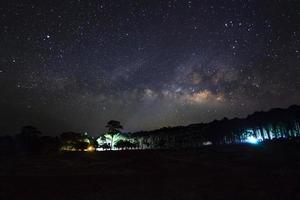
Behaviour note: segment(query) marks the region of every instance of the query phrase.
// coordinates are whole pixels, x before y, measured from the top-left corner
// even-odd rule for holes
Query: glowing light
[[[93,146],[89,146],[87,149],[87,151],[91,152],[96,150],[95,149]]]
[[[186,97],[187,100],[191,102],[189,103],[201,103],[208,100],[210,96],[211,97],[212,96],[211,92],[207,90],[203,90],[205,91],[200,91],[196,93],[191,94],[187,94]]]
[[[199,104],[211,101],[217,101],[219,102],[224,100],[224,98],[222,94],[213,94],[211,91],[207,90],[203,90],[191,94],[187,94],[183,97],[190,103],[195,104]]]
[[[203,142],[204,147],[205,146],[210,145],[212,145],[212,142],[210,141],[205,141],[207,142]]]
[[[254,136],[249,136],[248,138],[247,136],[246,142],[253,144],[257,144],[258,142],[257,138],[253,137]]]

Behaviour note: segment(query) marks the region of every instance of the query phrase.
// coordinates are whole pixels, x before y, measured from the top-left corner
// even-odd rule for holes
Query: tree
[[[59,151],[60,143],[60,142],[58,137],[44,136],[43,136],[40,138],[40,142],[42,146],[42,152],[45,153],[55,152]]]
[[[113,149],[114,141],[115,136],[119,134],[120,134],[120,129],[123,129],[123,127],[120,123],[119,121],[111,120],[107,123],[106,128],[107,126],[108,130],[107,136],[108,134],[110,141],[111,139],[111,149]]]
[[[111,149],[111,146],[106,143],[99,145],[99,147],[105,149],[103,150],[107,150]]]
[[[40,138],[39,138],[42,133],[35,127],[31,126],[23,126],[20,133],[16,135],[16,139],[17,149],[21,151],[30,152],[38,152],[41,148]]]
[[[116,142],[115,147],[116,147],[120,149],[126,149],[135,148],[136,146],[136,144],[130,141],[126,140],[118,140],[120,141]]]
[[[75,149],[78,150],[83,151],[88,148],[89,143],[82,141],[76,141],[76,143],[74,145]]]
[[[87,135],[87,133],[84,134],[72,132],[63,132],[60,137],[62,144],[62,150],[77,150],[82,151],[88,148],[89,145],[94,146],[92,147],[96,148],[96,144],[92,141],[92,138]]]

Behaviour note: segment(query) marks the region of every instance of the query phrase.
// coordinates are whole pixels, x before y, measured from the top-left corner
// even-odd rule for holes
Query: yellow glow
[[[204,103],[210,101],[216,101],[220,102],[224,101],[224,96],[221,94],[214,94],[210,91],[208,90],[204,90],[191,94],[187,94],[185,95],[185,99],[188,100],[189,103],[195,104],[199,104]]]
[[[213,96],[213,95],[210,91],[206,90],[202,91],[200,91],[196,93],[189,95],[187,95],[187,99],[192,103],[201,103],[208,100],[209,98]]]
[[[87,149],[87,151],[92,152],[90,151],[95,151],[95,148],[93,146],[89,146]]]

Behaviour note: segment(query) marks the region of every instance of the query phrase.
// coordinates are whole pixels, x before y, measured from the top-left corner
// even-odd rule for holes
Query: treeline
[[[299,141],[300,135],[300,106],[293,105],[286,109],[276,108],[266,112],[256,112],[243,119],[238,118],[230,119],[225,118],[221,120],[215,120],[209,123],[192,124],[188,126],[167,127],[151,131],[143,131],[123,134],[120,130],[122,127],[118,121],[110,120],[106,126],[109,131],[96,138],[90,136],[86,133],[64,132],[59,136],[53,137],[49,136],[45,136],[36,128],[32,126],[26,126],[21,129],[20,133],[14,136],[5,135],[0,137],[0,152],[5,154],[22,152],[35,153],[43,153],[54,152],[62,150],[67,151],[87,151],[121,149],[145,149],[174,148],[178,149],[183,148],[194,148],[205,145],[212,145],[234,144],[247,142],[248,138],[251,137],[259,141],[271,141],[288,140]]]
[[[0,137],[0,153],[8,154],[21,153],[45,153],[56,152],[61,150],[76,151],[93,150],[97,147],[97,143],[95,139],[91,137],[86,134],[71,132],[65,132],[60,135],[55,137],[49,136],[44,136],[36,127],[30,126],[24,126],[19,133],[14,136],[10,136],[8,135]]]
[[[151,131],[144,131],[133,133],[132,137],[138,141],[140,148],[183,148],[196,147],[204,145],[213,144],[217,145],[239,143],[247,142],[248,138],[251,137],[259,141],[290,140],[292,138],[296,139],[300,137],[300,106],[294,105],[286,109],[277,108],[269,110],[268,112],[256,112],[242,119],[240,118],[229,119],[225,118],[221,120],[215,120],[209,123],[192,124],[188,126],[167,127]]]

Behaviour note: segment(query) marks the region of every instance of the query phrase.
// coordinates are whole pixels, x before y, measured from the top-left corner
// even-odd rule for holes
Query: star
[[[7,126],[2,129],[14,129],[23,125],[22,112],[26,112],[28,124],[37,122],[36,126],[52,134],[67,131],[82,131],[82,127],[90,133],[95,135],[105,130],[103,124],[112,119],[119,119],[128,131],[148,130],[159,128],[164,125],[173,126],[211,121],[221,116],[232,117],[246,116],[252,111],[286,106],[300,102],[299,85],[299,52],[300,35],[296,25],[300,18],[295,6],[279,0],[274,7],[254,1],[229,1],[225,4],[221,1],[150,1],[146,3],[138,1],[84,1],[70,0],[59,5],[44,1],[42,8],[34,3],[27,6],[20,2],[11,5],[7,4],[1,15],[5,22],[0,40],[0,75],[1,97],[6,104],[0,104],[0,110],[4,110],[9,107],[14,108],[11,115],[18,116],[13,120],[0,111],[0,117],[4,124],[14,124],[14,127]]]

